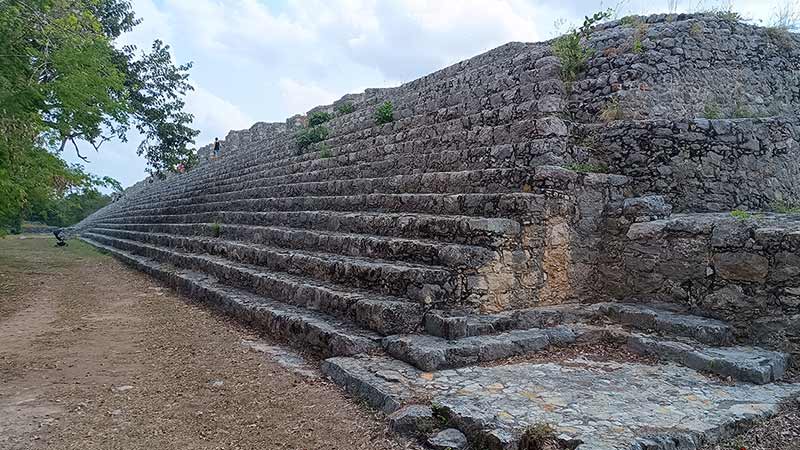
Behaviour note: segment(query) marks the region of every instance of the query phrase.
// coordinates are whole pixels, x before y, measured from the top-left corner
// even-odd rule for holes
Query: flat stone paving
[[[646,365],[639,363],[599,362],[580,358],[554,363],[522,363],[488,367],[472,367],[428,373],[420,371],[407,364],[384,357],[338,357],[323,362],[323,370],[352,393],[366,397],[367,401],[387,411],[424,399],[448,408],[459,427],[475,439],[477,430],[488,448],[510,448],[516,437],[527,425],[544,422],[553,426],[562,438],[582,440],[579,450],[618,450],[693,449],[728,435],[737,424],[776,412],[779,402],[800,392],[800,384],[778,383],[760,386],[744,383],[732,385],[673,364]]]

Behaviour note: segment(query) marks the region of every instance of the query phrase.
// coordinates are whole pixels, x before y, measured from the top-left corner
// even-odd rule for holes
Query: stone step
[[[315,349],[325,356],[344,355],[351,355],[380,352],[379,335],[356,327],[344,321],[316,312],[278,302],[226,285],[203,273],[189,270],[176,270],[170,266],[155,260],[130,253],[87,238],[81,238],[86,242],[111,254],[134,267],[165,282],[193,300],[203,302],[236,318],[258,330],[288,341],[305,349]]]
[[[396,297],[387,296],[281,272],[270,272],[256,266],[233,262],[224,258],[208,255],[197,255],[132,241],[91,233],[83,233],[85,237],[95,242],[189,270],[202,271],[224,282],[280,302],[322,312],[329,315],[340,317],[360,326],[386,335],[414,331],[422,324],[423,310],[421,305]]]
[[[371,194],[348,196],[313,196],[234,200],[225,202],[211,202],[203,204],[157,208],[145,208],[133,210],[126,210],[120,214],[127,216],[156,215],[175,215],[206,212],[237,211],[354,211],[404,213],[429,213],[434,211],[438,214],[451,215],[467,215],[487,217],[513,217],[525,220],[538,221],[551,216],[568,216],[572,214],[573,198],[559,192],[531,193],[516,192],[516,193],[471,194]]]
[[[491,193],[527,190],[531,191],[547,187],[546,180],[535,179],[532,169],[487,169],[475,171],[434,172],[405,175],[391,175],[390,171],[385,171],[380,178],[349,178],[345,175],[340,176],[332,175],[323,181],[295,182],[284,184],[271,184],[269,179],[258,179],[251,183],[232,185],[222,192],[209,188],[198,194],[187,197],[162,198],[146,203],[147,207],[159,207],[252,198],[294,197],[307,195],[320,196],[335,196],[378,193],[438,193],[442,194],[455,193]]]
[[[757,384],[765,384],[781,380],[784,376],[791,360],[787,354],[754,347],[735,346],[723,347],[710,347],[689,339],[677,340],[665,340],[659,337],[633,333],[627,338],[627,346],[632,350],[642,354],[656,356],[662,359],[673,361],[701,372],[711,373],[741,381]]]
[[[374,291],[393,296],[405,297],[420,303],[434,303],[463,298],[469,295],[463,275],[450,271],[443,267],[344,256],[336,254],[277,248],[254,243],[225,240],[225,229],[222,230],[222,237],[199,237],[177,236],[160,233],[138,232],[101,228],[89,228],[90,233],[166,247],[192,253],[209,254],[275,271],[310,277],[320,280]]]
[[[523,330],[516,330],[494,335],[475,336],[450,340],[430,335],[397,335],[384,338],[382,344],[387,353],[396,358],[409,363],[422,370],[430,371],[468,366],[542,351],[553,346],[566,346],[575,342],[578,336],[571,328],[562,326],[542,329],[538,328]]]
[[[732,344],[735,340],[733,328],[724,322],[718,320],[697,316],[678,313],[644,304],[616,303],[602,303],[594,305],[598,312],[615,321],[642,330],[656,331],[667,335],[688,337],[709,345],[723,346]]]
[[[204,227],[209,223],[261,226],[282,226],[300,229],[359,234],[365,234],[416,239],[430,239],[444,242],[495,247],[509,240],[519,240],[523,226],[516,220],[505,218],[492,218],[456,215],[438,215],[414,213],[391,213],[324,211],[270,211],[266,212],[228,211],[220,211],[177,215],[142,215],[118,218],[97,219],[97,223],[127,225],[147,224],[160,225],[172,225],[188,227]]]
[[[242,241],[254,244],[263,244],[292,249],[314,250],[350,256],[415,262],[423,264],[462,268],[475,268],[481,266],[497,256],[495,251],[484,247],[449,243],[431,240],[413,239],[339,232],[322,231],[275,226],[259,226],[227,224],[219,230],[227,240]],[[93,224],[97,228],[104,228],[127,231],[161,233],[179,236],[197,236],[214,237],[216,228],[210,223],[186,224],[118,224],[101,222]]]
[[[138,208],[130,204],[125,211],[132,212],[138,211],[142,208],[150,209],[176,207],[241,200],[275,198],[289,198],[309,196],[334,196],[339,197],[366,194],[392,194],[396,193],[411,194],[490,194],[524,192],[572,191],[584,186],[585,176],[558,167],[542,166],[535,169],[493,169],[477,171],[442,172],[397,176],[382,178],[338,179],[330,181],[258,187],[237,186],[234,191],[216,194],[202,194],[189,197],[155,201],[142,205]]]
[[[568,323],[573,323],[589,319],[592,313],[585,305],[575,304],[564,304],[566,305],[546,306],[513,310],[492,314],[476,314],[466,311],[462,312],[455,310],[448,311],[436,310],[426,313],[424,325],[426,333],[447,339],[458,339],[466,337],[497,334],[513,330],[525,330],[535,328],[548,328]]]
[[[168,189],[140,199],[140,203],[188,197],[194,194],[214,194],[270,185],[366,178],[382,178],[399,175],[411,175],[436,172],[451,172],[485,170],[492,168],[517,168],[521,171],[553,159],[553,154],[564,152],[562,139],[548,138],[533,140],[526,136],[524,143],[510,143],[476,147],[466,144],[451,143],[446,147],[434,147],[427,151],[420,150],[422,143],[407,142],[399,149],[393,146],[388,149],[370,147],[365,150],[306,162],[287,173],[285,168],[247,172],[237,167],[230,167],[230,173],[218,175],[210,174],[195,183],[176,183],[173,189]],[[418,180],[411,180],[411,184],[419,184]]]
[[[381,142],[367,135],[353,145],[340,147],[326,140],[326,152],[331,154],[331,158],[322,158],[322,153],[318,150],[309,158],[304,157],[299,161],[276,161],[268,155],[255,154],[249,164],[242,161],[221,161],[212,166],[204,166],[203,170],[181,176],[181,182],[169,184],[180,196],[203,188],[209,183],[226,183],[285,175],[307,173],[312,171],[366,163],[379,163],[385,159],[389,161],[400,159],[412,160],[418,164],[423,161],[444,171],[452,161],[476,163],[476,168],[489,167],[481,153],[488,156],[493,154],[514,155],[517,164],[522,166],[526,159],[529,165],[536,159],[564,152],[563,143],[566,127],[562,120],[554,118],[531,119],[526,111],[517,121],[510,117],[504,117],[484,126],[474,123],[484,121],[488,115],[486,110],[467,120],[462,117],[444,123],[434,122],[428,125],[428,131],[418,126],[415,134],[405,130],[398,131],[396,136]],[[408,166],[407,161],[403,161],[398,167]],[[459,151],[456,160],[453,151]]]
[[[522,118],[529,118],[542,105],[552,103],[552,100],[542,101],[551,97],[563,97],[565,91],[562,83],[557,80],[557,66],[544,66],[537,68],[532,66],[531,71],[542,72],[543,76],[525,74],[524,79],[517,79],[503,91],[492,93],[486,90],[479,91],[474,84],[465,88],[459,97],[447,96],[455,102],[450,106],[438,104],[434,109],[426,110],[425,105],[420,104],[414,93],[413,108],[409,108],[407,114],[402,104],[396,105],[398,119],[388,127],[375,127],[373,120],[372,111],[359,111],[362,116],[361,124],[354,129],[341,122],[356,116],[352,114],[334,119],[328,124],[334,133],[328,141],[333,147],[352,142],[363,142],[374,135],[374,130],[404,131],[407,125],[434,125],[450,119],[463,122],[475,126],[475,119],[464,121],[464,115],[473,112],[479,113],[473,115],[477,120],[499,113],[488,107],[490,103],[496,103],[495,97],[504,97],[520,107],[511,109]],[[244,167],[257,142],[249,144],[247,152],[239,152],[235,161],[238,166]],[[292,148],[277,153],[273,151],[265,154],[273,160],[279,160],[297,150]],[[427,132],[426,139],[442,133]],[[409,139],[399,139],[392,137],[389,142]],[[516,71],[521,69],[518,65],[512,69]],[[504,118],[507,122],[516,116]],[[474,97],[483,101],[470,101]],[[544,113],[553,113],[548,108]],[[495,80],[492,85],[500,86]],[[522,74],[529,69],[522,69]],[[445,90],[453,87],[448,85]],[[526,87],[520,85],[520,80]],[[507,109],[504,115],[508,116]]]

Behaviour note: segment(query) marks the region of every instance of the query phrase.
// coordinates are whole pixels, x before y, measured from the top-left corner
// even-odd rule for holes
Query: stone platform
[[[529,426],[544,423],[553,427],[560,440],[574,443],[581,450],[650,450],[693,449],[729,436],[752,421],[775,413],[781,401],[800,393],[800,384],[774,384],[763,386],[725,382],[673,364],[650,365],[632,362],[602,362],[579,358],[547,363],[523,363],[486,367],[479,366],[426,373],[392,358],[374,357],[337,357],[326,360],[322,367],[326,374],[353,394],[388,413],[397,411],[402,405],[427,400],[447,416],[448,424],[464,431],[478,448],[495,449],[515,449],[520,434]]]

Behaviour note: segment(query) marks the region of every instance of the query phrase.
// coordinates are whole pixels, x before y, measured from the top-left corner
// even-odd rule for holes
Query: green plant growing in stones
[[[561,79],[569,84],[576,80],[579,73],[584,70],[589,59],[595,51],[586,46],[582,41],[588,38],[593,30],[596,24],[611,17],[612,15],[612,9],[595,13],[592,17],[586,16],[581,27],[572,30],[566,34],[556,39],[552,45],[552,51],[559,59],[561,63]]]
[[[385,102],[378,106],[375,111],[375,120],[376,124],[381,125],[392,122],[394,118],[393,104],[389,101],[385,101]]]
[[[327,145],[323,144],[322,149],[321,147],[319,156],[321,159],[325,159],[330,158],[333,156],[331,151],[329,147]]]
[[[575,172],[582,173],[608,173],[608,167],[603,164],[581,163],[568,164],[570,165],[565,166],[566,169],[571,170]]]
[[[543,450],[549,441],[555,441],[555,431],[548,423],[537,423],[527,427],[520,437],[518,448],[520,450]]]
[[[703,117],[707,119],[718,119],[722,116],[719,108],[716,104],[712,103],[707,103],[704,107]]]
[[[631,49],[632,52],[638,54],[643,53],[644,49],[642,41],[646,36],[647,32],[649,28],[647,24],[640,21],[635,30],[633,37],[633,43]]]
[[[694,22],[690,27],[689,34],[696,38],[697,38],[701,37],[703,33],[703,26],[701,22]]]
[[[308,127],[314,127],[322,124],[332,119],[334,117],[330,113],[323,111],[316,111],[311,114],[308,119]]]
[[[325,140],[329,134],[328,128],[322,125],[318,125],[313,127],[303,128],[296,134],[295,139],[298,146],[301,150],[305,149],[315,143]]]
[[[344,115],[349,114],[355,111],[355,108],[353,104],[349,102],[347,102],[340,105],[336,108],[337,113],[341,116]]]
[[[788,30],[784,28],[778,27],[768,27],[765,31],[771,42],[777,46],[783,49],[790,49],[793,47],[794,43]]]
[[[625,115],[622,106],[618,97],[613,97],[604,107],[601,111],[599,115],[600,119],[604,122],[609,122],[624,119]]]
[[[746,211],[737,209],[730,212],[731,216],[738,220],[742,221],[750,219],[753,217],[752,214]]]
[[[216,238],[220,237],[222,233],[222,227],[220,223],[216,221],[212,223],[210,227],[212,236]]]
[[[776,212],[786,214],[800,214],[800,203],[789,203],[783,200],[776,200],[770,204],[771,209],[772,209]]]
[[[438,426],[441,428],[445,427],[449,421],[449,413],[447,408],[440,404],[435,402],[431,402],[431,408],[433,417]]]
[[[735,118],[749,118],[754,117],[753,113],[742,103],[737,101],[732,115]]]

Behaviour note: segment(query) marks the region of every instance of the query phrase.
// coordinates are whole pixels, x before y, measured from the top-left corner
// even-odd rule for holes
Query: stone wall
[[[670,218],[617,227],[618,241],[608,244],[606,251],[612,261],[604,265],[605,292],[612,297],[636,301],[657,300],[680,304],[699,314],[729,321],[744,335],[751,334],[766,339],[762,330],[778,321],[789,320],[800,314],[800,216],[789,217],[766,214],[734,218],[730,213],[710,214],[675,215]],[[800,328],[785,327],[786,332],[797,333],[792,344],[800,347]]]
[[[800,100],[800,35],[755,26],[727,19],[717,14],[681,15],[630,17],[600,25],[590,37],[590,46],[595,49],[595,56],[590,59],[586,77],[575,83],[571,100],[574,112],[583,120],[592,121],[606,108],[611,98],[617,98],[623,115],[628,119],[679,118],[705,117],[706,110],[717,109],[719,117],[766,116],[796,113],[796,106]]]
[[[738,209],[768,209],[777,201],[792,204],[800,202],[800,126],[794,118],[770,118],[766,119],[749,119],[717,120],[693,119],[680,121],[658,120],[636,121],[619,121],[608,124],[584,127],[582,135],[573,137],[576,142],[590,146],[593,159],[607,166],[609,172],[629,176],[631,195],[661,194],[665,196],[677,212],[690,211],[711,212]]]

